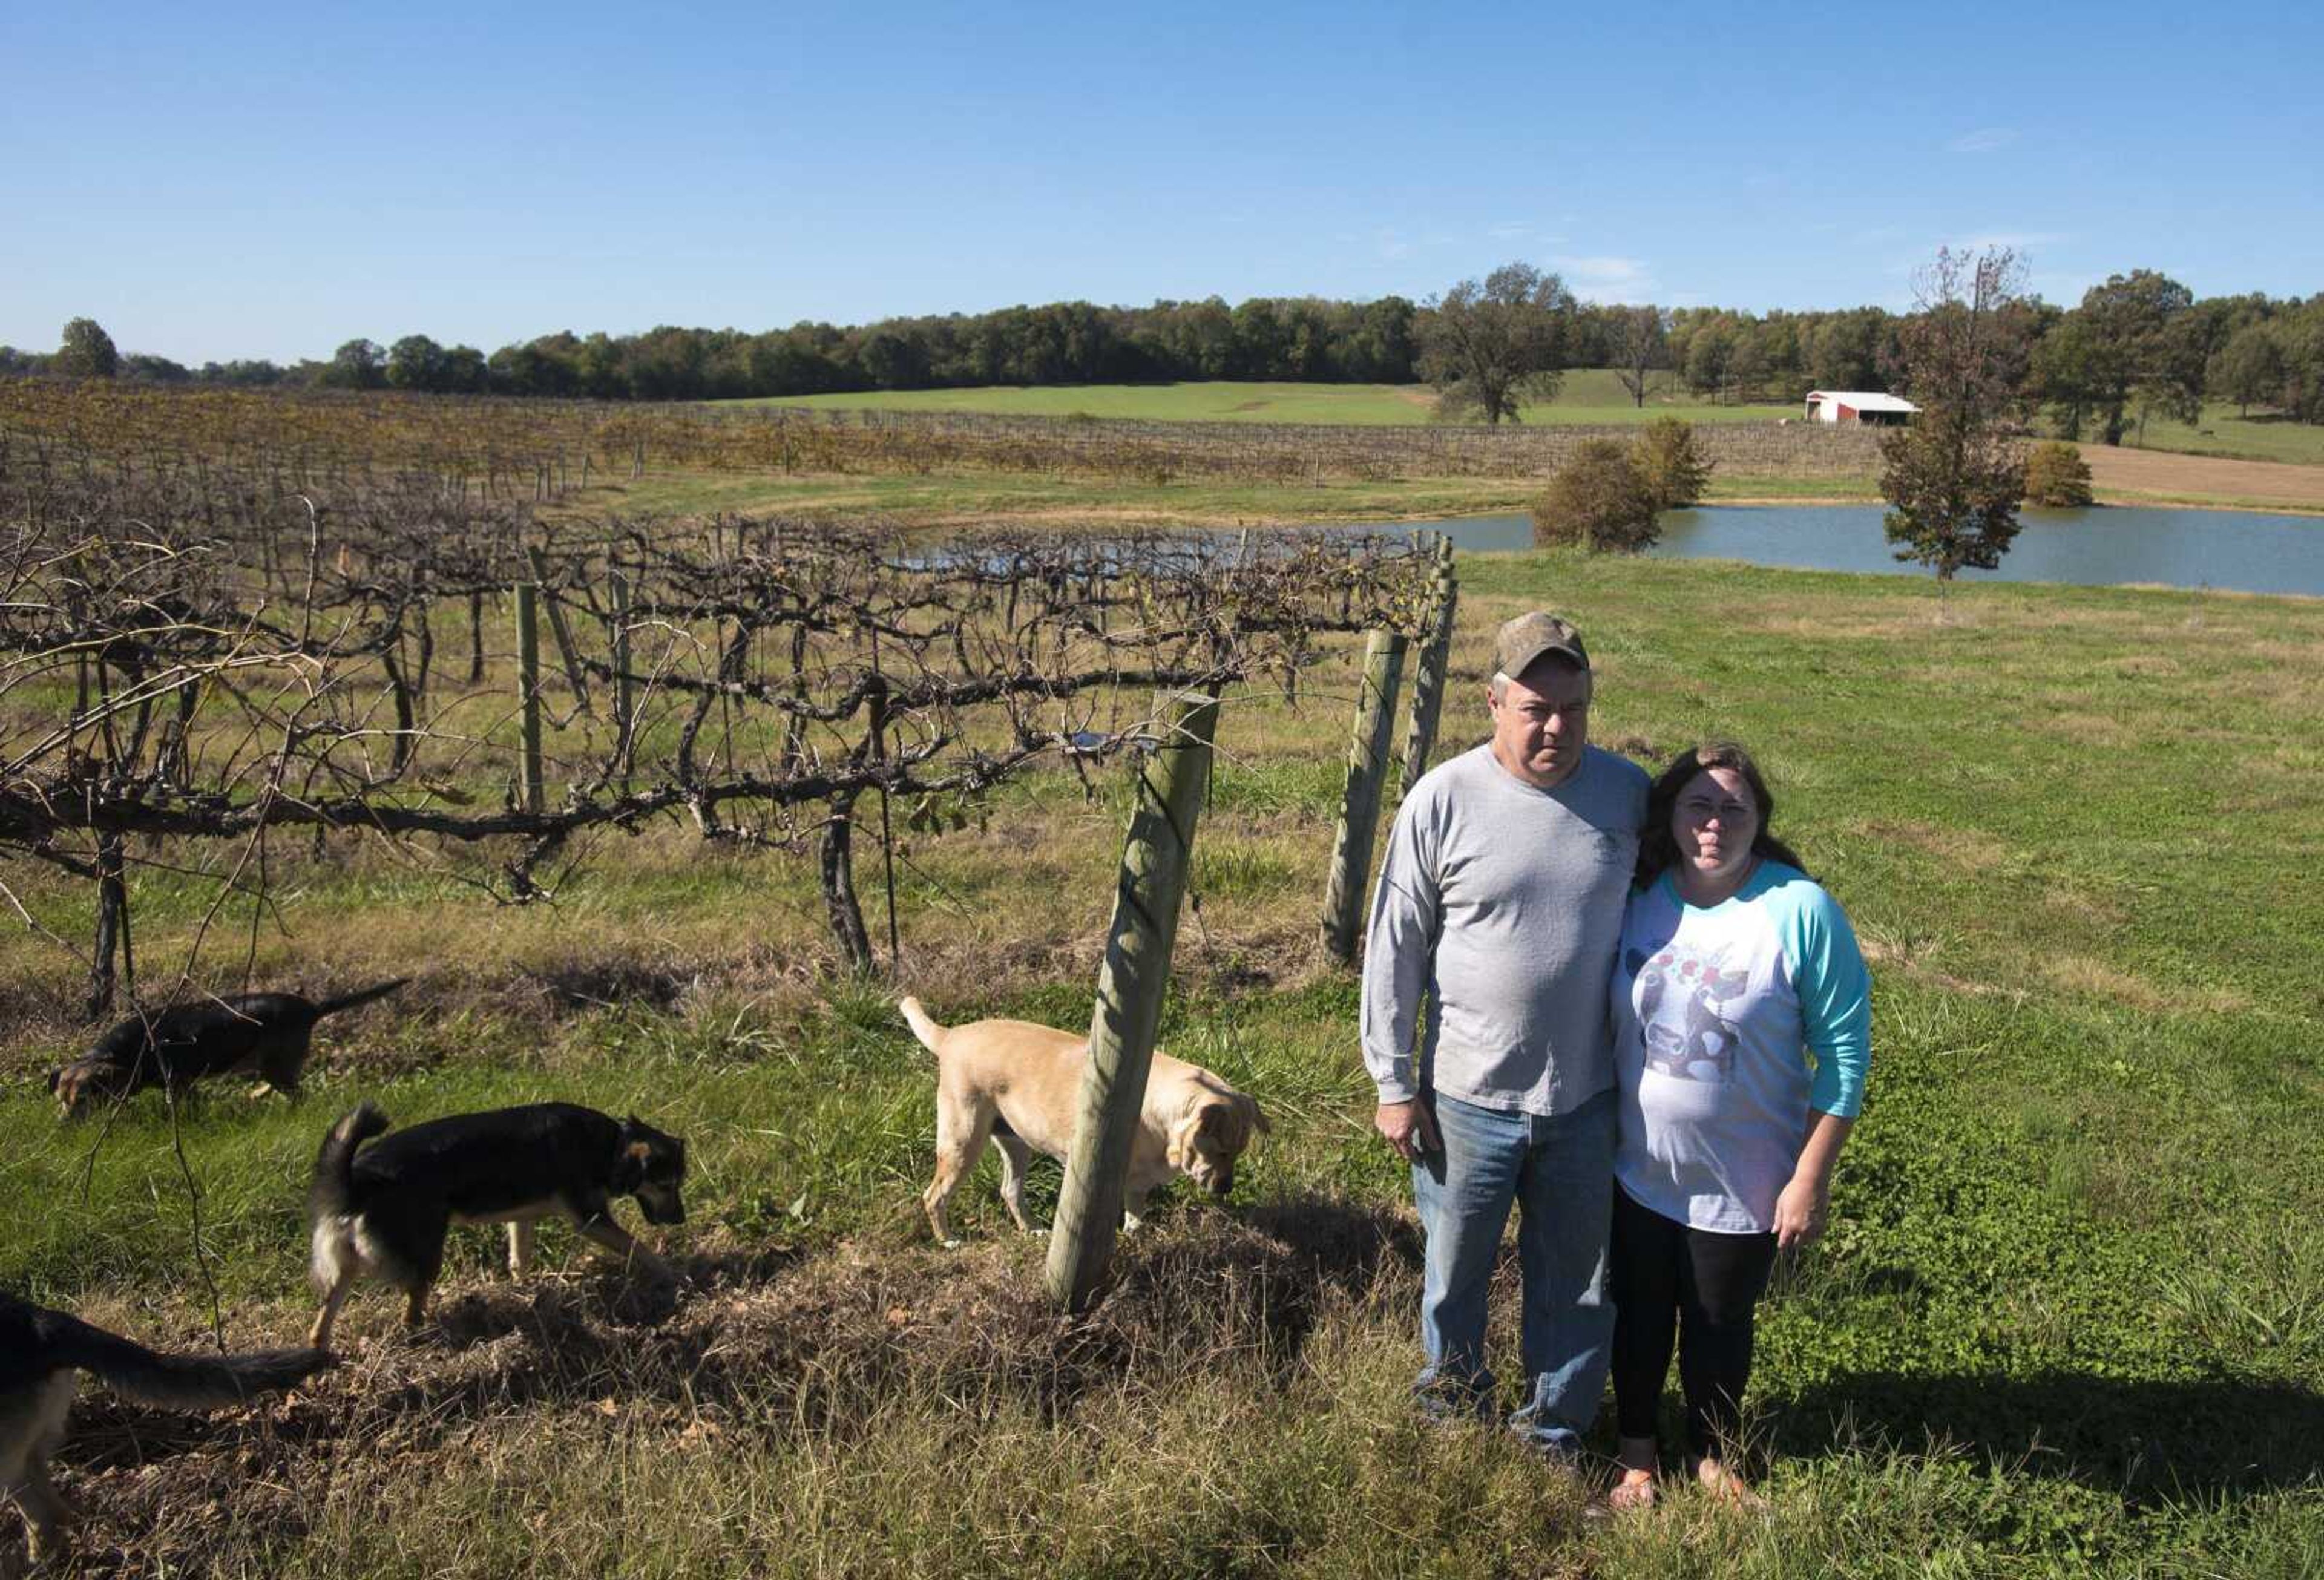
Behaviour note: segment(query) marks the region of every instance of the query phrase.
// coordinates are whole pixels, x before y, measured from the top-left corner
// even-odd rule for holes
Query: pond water
[[[2024,511],[2020,532],[1997,571],[1964,570],[1960,580],[2043,582],[2103,585],[2138,582],[2175,587],[2324,596],[2324,518],[2166,508],[2106,507],[2084,510]],[[1661,541],[1649,554],[1656,557],[1735,559],[1763,565],[1927,576],[1921,566],[1895,561],[1882,532],[1882,509],[1877,506],[1717,506],[1668,513]],[[1530,519],[1511,514],[1411,523],[1398,530],[1424,528],[1446,532],[1459,549],[1501,552],[1531,547]]]

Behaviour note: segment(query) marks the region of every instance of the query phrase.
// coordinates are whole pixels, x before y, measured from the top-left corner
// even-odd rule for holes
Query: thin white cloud
[[[1947,145],[1948,152],[1962,154],[1978,154],[1994,152],[2015,142],[2019,135],[2017,129],[2006,127],[1989,127],[1978,129],[1955,137]]]
[[[1508,240],[1527,236],[1535,231],[1536,227],[1531,222],[1505,222],[1489,227],[1486,234],[1491,238],[1497,240]]]
[[[1550,260],[1576,296],[1600,302],[1637,303],[1651,300],[1655,288],[1649,267],[1643,260],[1616,255],[1555,255]]]

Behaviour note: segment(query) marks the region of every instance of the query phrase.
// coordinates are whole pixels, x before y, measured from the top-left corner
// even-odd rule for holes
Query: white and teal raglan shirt
[[[1633,1201],[1674,1221],[1713,1233],[1764,1233],[1772,1229],[1775,1202],[1793,1174],[1814,1113],[1853,1118],[1860,1109],[1869,1060],[1870,978],[1844,913],[1824,889],[1792,866],[1764,859],[1738,892],[1720,905],[1702,908],[1682,901],[1668,873],[1629,898],[1609,994],[1621,1106],[1616,1179]]]

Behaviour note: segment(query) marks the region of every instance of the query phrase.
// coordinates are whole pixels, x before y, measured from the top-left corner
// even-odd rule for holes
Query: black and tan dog
[[[685,1144],[632,1116],[622,1121],[576,1104],[546,1103],[447,1117],[401,1130],[358,1153],[361,1143],[387,1130],[386,1116],[368,1102],[338,1120],[319,1147],[309,1190],[312,1277],[324,1303],[309,1336],[317,1348],[327,1347],[337,1314],[357,1277],[374,1274],[406,1292],[406,1326],[420,1325],[441,1266],[446,1237],[452,1224],[507,1223],[510,1273],[521,1277],[530,1266],[534,1221],[556,1214],[570,1218],[584,1237],[666,1281],[674,1277],[669,1268],[622,1228],[611,1214],[614,1198],[634,1195],[650,1224],[682,1224]]]
[[[49,1460],[61,1445],[78,1372],[88,1371],[121,1393],[143,1402],[180,1410],[217,1410],[296,1383],[330,1361],[323,1350],[286,1350],[232,1355],[188,1355],[160,1354],[72,1318],[0,1293],[0,1511],[12,1502],[24,1513],[32,1556],[44,1559],[60,1550],[74,1512],[50,1479]],[[24,1545],[0,1539],[0,1580],[13,1580],[23,1568]]]
[[[79,1059],[50,1072],[49,1086],[66,1116],[77,1115],[99,1098],[124,1098],[155,1084],[179,1093],[204,1076],[230,1071],[251,1072],[284,1094],[296,1096],[315,1025],[323,1017],[382,997],[410,980],[401,978],[319,1003],[289,993],[242,994],[173,1007],[151,1016],[137,1016],[115,1025]]]

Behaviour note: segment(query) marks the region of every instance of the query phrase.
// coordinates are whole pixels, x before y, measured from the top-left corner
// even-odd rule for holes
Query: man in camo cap
[[[1562,619],[1536,611],[1499,628],[1488,696],[1492,738],[1425,774],[1397,813],[1370,914],[1362,975],[1360,1029],[1364,1060],[1379,1090],[1376,1128],[1410,1165],[1426,1244],[1418,1397],[1432,1415],[1494,1411],[1494,1377],[1485,1363],[1486,1292],[1511,1205],[1519,1210],[1522,1389],[1508,1426],[1553,1454],[1572,1456],[1596,1413],[1607,1373],[1613,1318],[1606,1271],[1616,1114],[1607,988],[1650,785],[1641,767],[1587,743],[1593,670],[1579,633]]]

